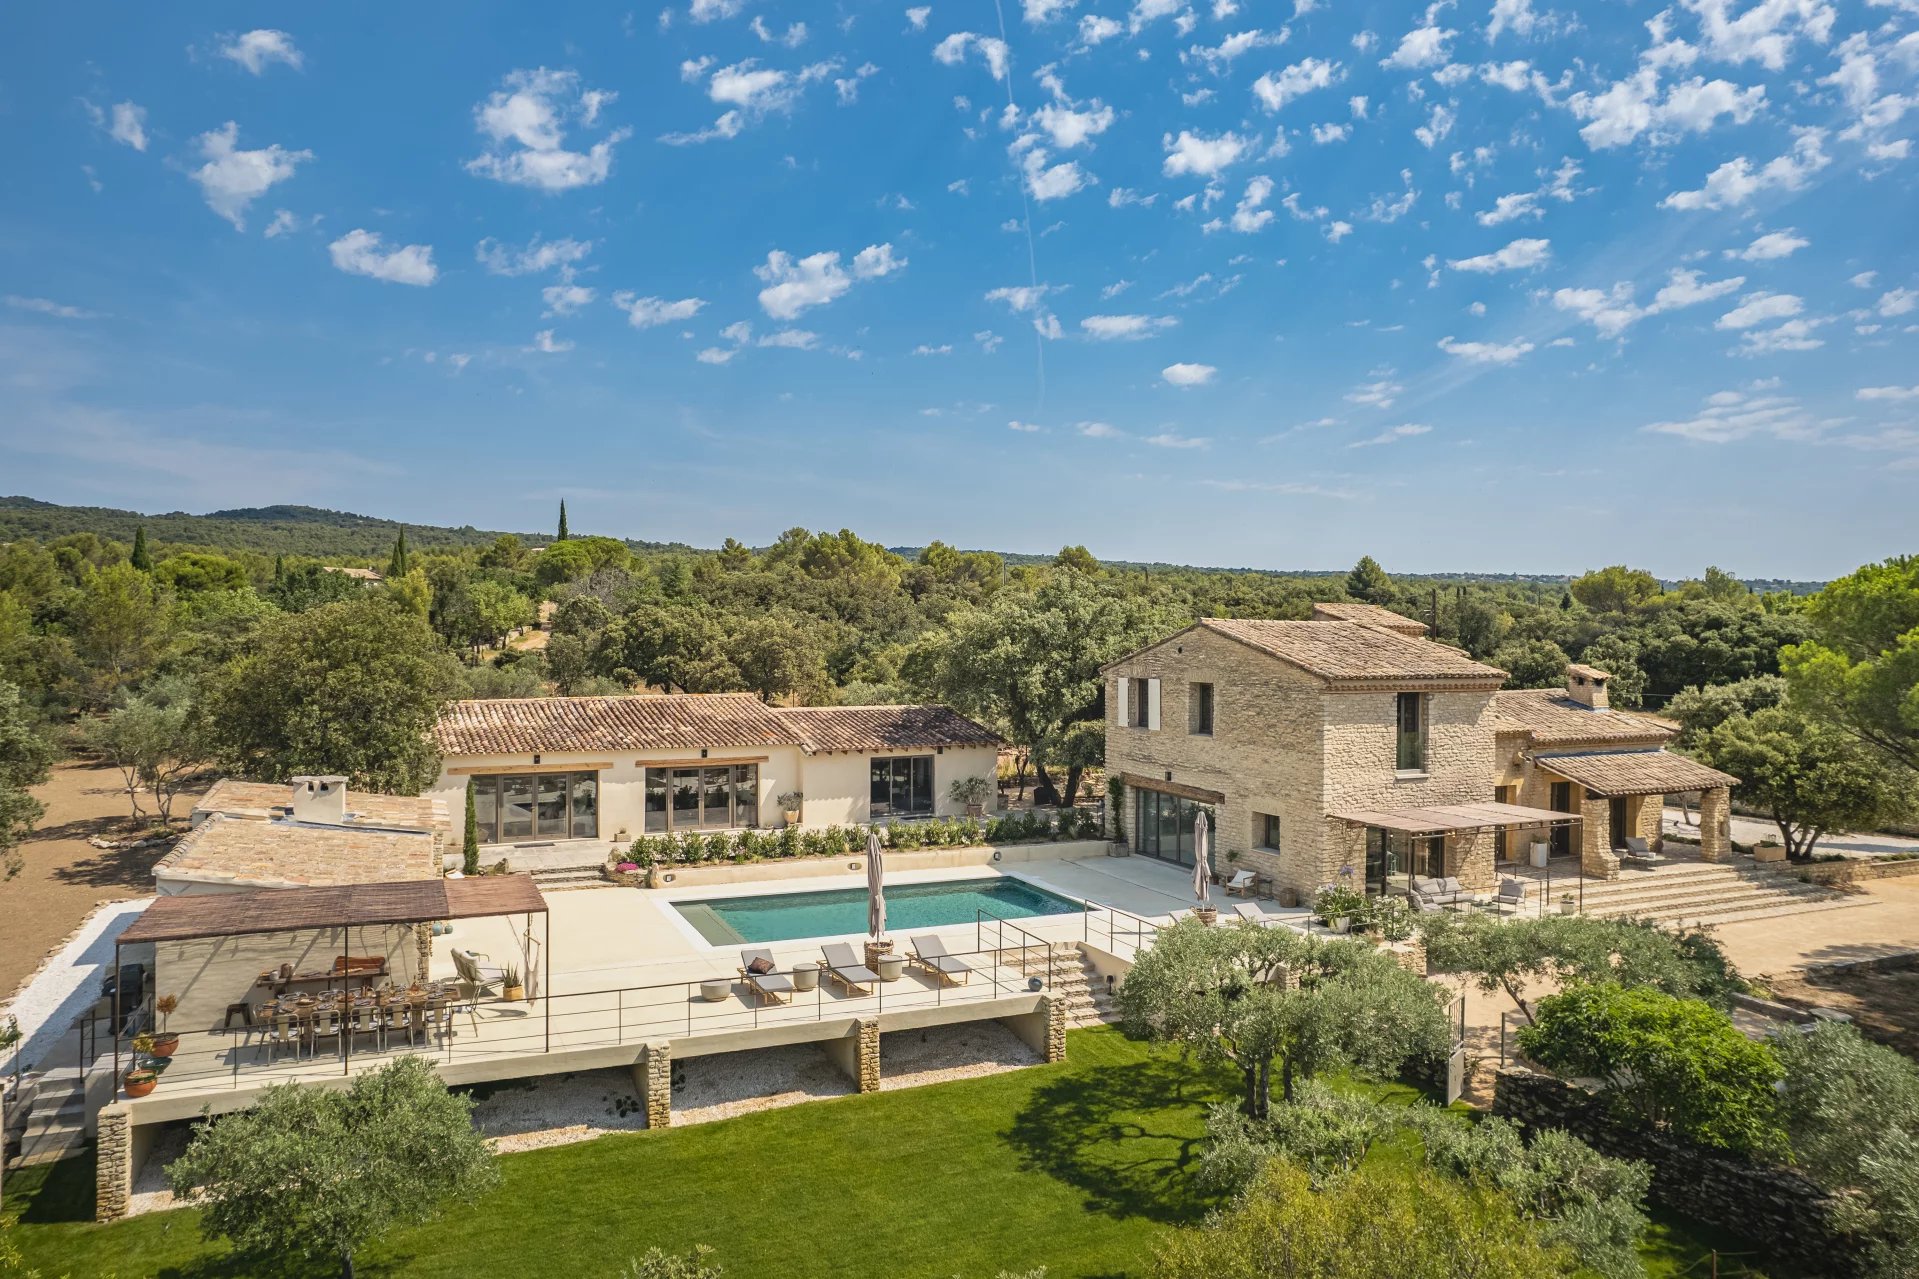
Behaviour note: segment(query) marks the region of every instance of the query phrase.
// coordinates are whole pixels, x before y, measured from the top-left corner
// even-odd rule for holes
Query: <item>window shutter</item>
[[[1129,677],[1122,677],[1117,678],[1117,722],[1122,727],[1130,725],[1129,687],[1130,683]]]
[[[1161,681],[1157,678],[1145,680],[1146,727],[1150,730],[1157,730],[1161,727],[1160,708],[1160,695]]]

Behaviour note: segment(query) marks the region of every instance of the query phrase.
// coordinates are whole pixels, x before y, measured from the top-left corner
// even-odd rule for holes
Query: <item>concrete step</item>
[[[44,1133],[23,1139],[19,1153],[8,1161],[8,1168],[14,1169],[54,1163],[79,1153],[87,1146],[88,1140],[83,1130]]]
[[[1832,901],[1784,905],[1772,904],[1737,904],[1715,909],[1707,908],[1672,912],[1650,916],[1662,924],[1694,926],[1733,924],[1826,911],[1841,910],[1867,904],[1864,900],[1841,899]]]
[[[1781,888],[1749,886],[1735,889],[1710,886],[1629,897],[1616,896],[1597,898],[1589,894],[1584,901],[1585,913],[1606,916],[1631,914],[1662,913],[1697,907],[1731,907],[1744,904],[1809,905],[1844,899],[1843,895],[1823,890],[1799,891]]]
[[[573,889],[602,888],[617,887],[604,877],[598,864],[590,866],[533,870],[530,875],[536,886],[543,891],[561,891]]]

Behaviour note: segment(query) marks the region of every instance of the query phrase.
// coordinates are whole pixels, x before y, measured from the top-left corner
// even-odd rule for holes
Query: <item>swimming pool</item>
[[[672,904],[708,943],[720,946],[864,933],[867,923],[867,893],[862,888],[676,902]],[[886,889],[888,933],[901,933],[975,922],[981,913],[1007,920],[1083,912],[1084,905],[1020,880],[1004,877],[892,886]]]

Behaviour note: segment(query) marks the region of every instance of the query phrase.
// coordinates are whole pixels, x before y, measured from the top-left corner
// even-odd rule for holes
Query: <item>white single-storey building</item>
[[[480,844],[499,849],[564,843],[624,845],[641,836],[784,826],[781,796],[798,793],[799,826],[813,827],[963,814],[966,805],[953,794],[954,782],[975,777],[994,783],[1000,738],[952,709],[936,705],[784,708],[769,706],[750,693],[467,700],[453,703],[443,712],[436,734],[443,759],[441,776],[426,796],[441,801],[460,826],[468,781],[473,783]]]

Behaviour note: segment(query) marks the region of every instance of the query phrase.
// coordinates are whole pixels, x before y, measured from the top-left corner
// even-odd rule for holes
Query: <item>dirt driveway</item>
[[[38,829],[20,846],[26,865],[17,877],[0,882],[0,1002],[6,1001],[52,949],[100,902],[152,894],[152,866],[165,851],[163,845],[136,850],[103,850],[86,843],[90,835],[119,840],[136,832],[116,769],[70,761],[57,765],[49,781],[33,790],[47,810]],[[183,817],[194,801],[185,795],[176,801],[175,812]]]

